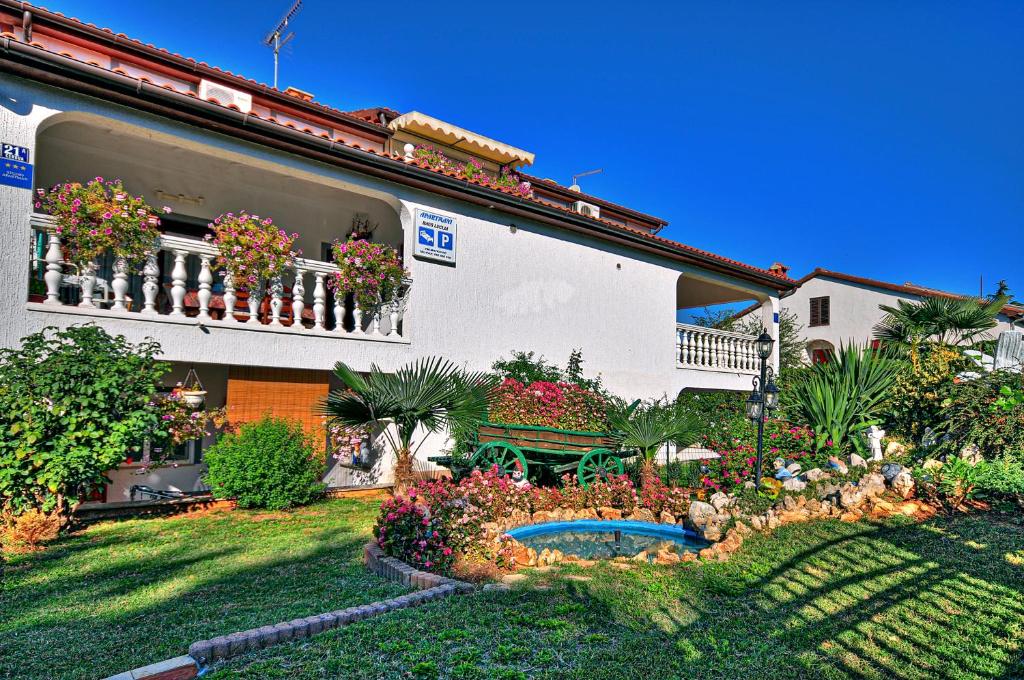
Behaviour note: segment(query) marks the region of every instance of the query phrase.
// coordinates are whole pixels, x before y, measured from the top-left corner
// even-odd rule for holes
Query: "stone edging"
[[[413,593],[385,600],[318,615],[315,615],[195,642],[189,646],[189,654],[112,676],[106,680],[188,680],[197,677],[200,666],[279,644],[301,639],[332,629],[384,614],[390,611],[413,607],[453,595],[475,591],[473,584],[418,570],[393,557],[387,557],[374,541],[364,548],[364,559],[368,570],[386,579],[418,589]]]

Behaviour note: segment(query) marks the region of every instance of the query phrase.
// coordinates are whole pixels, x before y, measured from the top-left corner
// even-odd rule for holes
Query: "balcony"
[[[688,324],[676,323],[676,364],[677,368],[753,375],[759,371],[760,365],[755,346],[756,336]]]
[[[396,299],[374,309],[361,310],[349,296],[335,296],[326,284],[337,268],[328,262],[299,258],[285,275],[269,284],[265,295],[259,298],[237,289],[214,266],[217,253],[213,245],[200,239],[164,234],[159,238],[158,251],[149,257],[140,271],[129,271],[108,255],[99,259],[93,271],[82,271],[80,265],[64,261],[60,239],[54,232],[51,217],[36,213],[29,220],[34,234],[29,308],[80,315],[234,328],[264,332],[356,338],[389,342],[405,342],[403,320],[410,285],[404,285]]]

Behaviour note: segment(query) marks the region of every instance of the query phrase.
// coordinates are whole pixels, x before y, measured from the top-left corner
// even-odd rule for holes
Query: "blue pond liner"
[[[672,543],[676,552],[696,552],[710,544],[694,532],[681,526],[626,520],[576,520],[574,521],[552,522],[518,527],[506,533],[525,545],[539,551],[544,548],[556,549],[585,558],[608,558],[621,555],[632,556],[644,550],[656,552],[664,547],[666,543]],[[620,532],[617,542],[613,538],[616,531]]]

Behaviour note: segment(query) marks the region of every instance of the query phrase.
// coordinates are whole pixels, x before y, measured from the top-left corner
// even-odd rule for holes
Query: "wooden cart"
[[[525,478],[532,474],[535,478],[546,472],[556,479],[566,472],[573,472],[584,487],[596,480],[624,473],[623,461],[608,433],[583,432],[535,426],[482,422],[477,430],[474,451],[470,460],[472,467],[485,470],[497,465],[500,472],[511,474],[520,470]]]

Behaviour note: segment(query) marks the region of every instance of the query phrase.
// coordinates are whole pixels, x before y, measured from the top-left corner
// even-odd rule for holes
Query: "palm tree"
[[[335,373],[347,389],[331,391],[321,406],[321,412],[336,423],[352,427],[371,426],[381,430],[395,454],[394,480],[396,495],[405,491],[412,479],[412,465],[415,454],[422,442],[414,446],[413,437],[420,427],[427,433],[471,428],[484,419],[497,382],[494,376],[480,372],[467,373],[446,359],[424,358],[388,374],[374,364],[367,375],[363,376],[342,362],[336,364]]]
[[[920,346],[927,342],[957,346],[969,343],[981,334],[997,326],[996,317],[1009,300],[1006,294],[998,294],[988,298],[962,298],[928,297],[916,302],[898,300],[896,306],[881,305],[880,309],[887,314],[874,326],[874,337],[899,350],[909,350],[912,362],[916,363]]]
[[[700,427],[695,417],[685,411],[680,403],[668,404],[658,401],[645,404],[636,401],[627,406],[623,403],[613,406],[609,413],[609,425],[613,438],[621,449],[637,450],[641,457],[641,485],[647,485],[657,477],[655,469],[655,458],[661,447],[670,441],[683,447],[692,444],[700,433]]]

